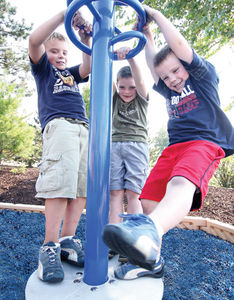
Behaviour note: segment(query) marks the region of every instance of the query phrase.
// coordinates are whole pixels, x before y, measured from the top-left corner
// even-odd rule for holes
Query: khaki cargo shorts
[[[88,131],[87,124],[75,124],[68,121],[64,118],[57,118],[50,121],[46,126],[43,133],[43,151],[42,160],[38,167],[39,171],[39,176],[36,183],[36,192],[37,190],[36,198],[44,199],[55,198],[65,198],[74,199],[78,197],[86,197],[87,191],[87,168],[88,146]]]

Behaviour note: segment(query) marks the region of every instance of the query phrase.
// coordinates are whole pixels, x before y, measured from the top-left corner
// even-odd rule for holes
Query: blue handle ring
[[[71,1],[73,0],[67,0],[68,8],[65,16],[64,23],[67,34],[72,42],[76,46],[81,50],[86,53],[86,54],[91,55],[91,48],[87,46],[78,39],[74,32],[72,28],[72,21],[73,17],[78,9],[84,5],[87,5],[88,1],[90,3],[94,0],[77,0]]]
[[[97,11],[91,3],[96,0],[67,0],[68,9],[67,9],[64,22],[67,34],[72,42],[81,50],[87,54],[91,56],[92,51],[90,47],[87,46],[78,39],[74,32],[72,28],[72,21],[73,17],[78,9],[86,4],[97,21],[101,19],[101,17]],[[146,42],[146,38],[142,33],[135,31],[131,31],[123,33],[119,33],[120,31],[115,27],[115,32],[120,34],[113,37],[110,41],[110,45],[113,45],[118,42],[121,41],[136,37],[139,38],[138,44],[135,48],[130,51],[126,57],[127,59],[132,57],[139,53],[143,49]],[[142,31],[143,27],[146,22],[146,14],[139,1],[137,0],[121,0],[119,1],[115,1],[114,5],[128,5],[132,7],[138,14],[140,20],[138,28],[139,31]],[[118,59],[116,54],[114,54],[112,59],[116,60]],[[140,0],[141,2],[144,0]]]
[[[140,21],[137,28],[138,31],[142,32],[143,28],[146,23],[146,15],[145,11],[141,5],[140,1],[141,2],[145,1],[143,0],[117,0],[119,1],[115,1],[115,5],[127,5],[132,7],[137,13],[139,17]]]
[[[127,40],[131,38],[139,38],[139,41],[137,45],[134,49],[130,50],[128,54],[126,55],[126,59],[129,59],[133,57],[139,53],[144,47],[146,42],[146,38],[143,33],[142,33],[138,31],[130,31],[122,33],[121,33],[112,38],[109,43],[111,45],[113,45],[121,41]],[[117,54],[115,53],[113,53],[113,60],[118,60]]]

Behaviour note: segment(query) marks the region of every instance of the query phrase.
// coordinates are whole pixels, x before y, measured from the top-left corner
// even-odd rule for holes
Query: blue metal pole
[[[102,234],[104,226],[108,223],[109,207],[109,196],[110,192],[109,185],[110,156],[111,140],[111,118],[112,96],[112,46],[109,46],[109,42],[114,33],[114,1],[110,0],[100,0],[94,2],[95,8],[101,16],[100,21],[94,18],[93,31],[92,60],[91,87],[90,120],[88,173],[87,194],[86,217],[86,231],[85,254],[84,282],[89,285],[99,285],[105,283],[108,279],[108,249],[102,239]]]

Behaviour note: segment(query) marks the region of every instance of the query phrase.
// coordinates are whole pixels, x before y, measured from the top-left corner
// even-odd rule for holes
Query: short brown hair
[[[156,67],[162,63],[167,57],[169,54],[173,53],[172,49],[167,45],[161,49],[155,56],[153,62],[154,67]]]
[[[132,76],[131,68],[129,66],[125,66],[123,67],[118,71],[117,76],[117,82],[118,82],[120,78],[131,78]]]

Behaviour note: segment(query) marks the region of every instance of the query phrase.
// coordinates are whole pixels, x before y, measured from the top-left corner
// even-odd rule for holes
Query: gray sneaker
[[[62,281],[64,278],[64,273],[63,268],[61,263],[60,254],[61,250],[60,246],[55,244],[55,243],[51,241],[40,247],[39,254],[38,276],[42,281],[54,283]]]
[[[164,271],[164,261],[162,257],[160,257],[160,259],[157,264],[156,263],[152,269],[153,270],[148,270],[139,266],[132,265],[132,264],[128,262],[119,266],[114,270],[114,274],[116,278],[124,280],[130,280],[142,277],[148,277],[159,278],[163,277]]]
[[[155,264],[157,264],[160,259],[160,252],[161,244],[159,236],[156,228],[151,218],[143,214],[131,214],[123,215],[119,215],[123,218],[123,222],[116,224],[107,224],[104,228],[103,235],[103,239],[107,246],[112,250],[120,254],[121,255],[126,256],[131,264],[140,266],[143,268],[153,271]]]
[[[84,250],[83,252],[81,241],[75,236],[71,237],[73,238],[67,238],[60,242],[61,248],[61,259],[64,260],[73,265],[75,265],[79,267],[84,267]]]

